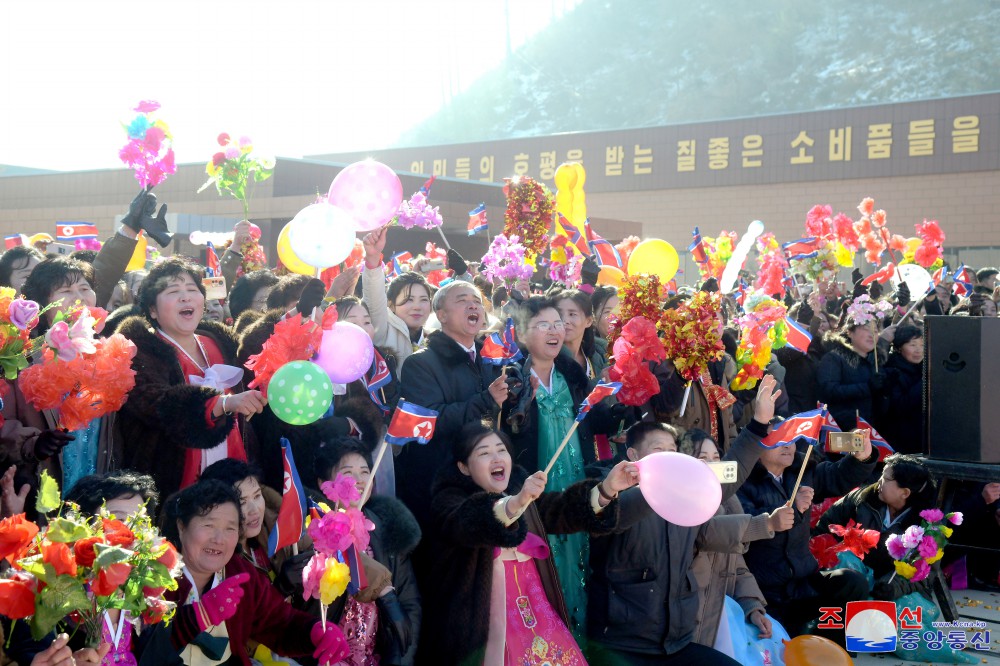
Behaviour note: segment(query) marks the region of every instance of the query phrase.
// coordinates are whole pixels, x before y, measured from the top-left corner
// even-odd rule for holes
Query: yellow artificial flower
[[[905,562],[898,560],[894,562],[896,573],[909,580],[917,573],[915,567]]]
[[[4,300],[9,299],[13,300],[16,296],[16,293],[14,289],[10,287],[0,287],[0,300]]]
[[[853,254],[846,246],[839,242],[837,242],[834,249],[834,255],[839,266],[844,267],[849,267],[853,265]]]
[[[946,538],[950,538],[952,536],[953,530],[952,528],[944,526],[941,527],[941,532],[943,533]]]
[[[350,580],[350,569],[346,564],[330,559],[320,581],[320,600],[323,605],[329,605],[345,592],[347,585]]]
[[[940,560],[943,556],[943,549],[939,548],[934,556],[926,559],[926,561],[929,565],[934,563]]]
[[[216,178],[221,172],[221,167],[215,166],[213,161],[208,161],[206,168],[206,173],[212,178]]]

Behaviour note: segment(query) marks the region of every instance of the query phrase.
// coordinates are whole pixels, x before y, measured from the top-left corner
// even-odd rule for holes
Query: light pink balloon
[[[655,512],[667,521],[683,526],[696,526],[707,522],[717,511],[721,503],[722,494],[720,481],[708,465],[702,461],[687,455],[675,452],[660,452],[646,456],[636,463],[639,468],[639,487],[646,501]]]
[[[374,350],[372,340],[364,329],[350,322],[339,321],[330,329],[324,330],[319,352],[312,361],[321,367],[334,383],[343,384],[352,382],[362,377],[371,367],[374,357]]]
[[[403,198],[402,184],[393,170],[384,164],[370,159],[348,165],[333,180],[328,193],[328,202],[347,211],[355,221],[357,231],[369,231],[379,228],[396,215]]]

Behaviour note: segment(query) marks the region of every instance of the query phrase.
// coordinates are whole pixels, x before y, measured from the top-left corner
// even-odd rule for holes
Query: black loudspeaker
[[[987,463],[1000,463],[1000,318],[953,316],[928,316],[925,320],[924,406],[923,413],[928,457],[946,460]]]

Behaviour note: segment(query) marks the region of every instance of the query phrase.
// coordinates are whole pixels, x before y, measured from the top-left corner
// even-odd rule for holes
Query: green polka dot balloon
[[[332,403],[333,387],[325,371],[314,363],[307,361],[294,361],[284,365],[274,373],[268,386],[268,405],[278,418],[292,425],[306,425],[314,422],[322,417]]]

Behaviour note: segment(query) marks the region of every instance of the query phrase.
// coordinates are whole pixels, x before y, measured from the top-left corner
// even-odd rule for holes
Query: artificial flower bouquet
[[[521,240],[528,258],[540,257],[548,247],[549,240],[548,235],[556,208],[555,197],[545,185],[527,176],[516,176],[512,178],[505,178],[504,193],[507,198],[507,205],[505,211],[505,225],[502,234],[516,242],[515,233]]]
[[[134,171],[137,180],[142,188],[148,190],[161,183],[170,175],[176,172],[175,156],[172,147],[172,137],[166,123],[161,120],[154,120],[151,115],[160,108],[160,103],[153,101],[142,101],[134,110],[137,114],[125,128],[127,135],[127,141],[118,154],[123,163]]]
[[[770,361],[772,349],[778,349],[786,344],[787,325],[785,319],[787,312],[785,305],[763,292],[752,290],[743,303],[745,314],[735,320],[741,331],[740,340],[735,359],[739,371],[730,386],[734,390],[752,389],[763,377],[765,368]]]
[[[0,581],[0,614],[13,620],[30,619],[31,635],[37,640],[56,630],[62,631],[68,620],[86,632],[88,646],[98,646],[101,640],[103,613],[111,608],[127,612],[131,621],[149,623],[170,622],[176,606],[163,598],[164,591],[176,589],[181,563],[180,555],[156,530],[144,507],[120,521],[102,509],[97,516],[85,517],[73,503],[62,504],[57,483],[43,470],[36,505],[39,514],[53,514],[44,527],[27,520],[23,513],[0,521],[0,556],[12,565],[8,577]]]
[[[45,334],[41,361],[22,371],[23,381],[20,386],[25,398],[38,409],[58,409],[60,426],[72,430],[82,429],[94,419],[119,410],[127,399],[129,391],[135,386],[135,372],[131,367],[136,351],[134,343],[118,333],[106,338],[94,337],[102,330],[107,314],[103,309],[77,306],[57,314],[54,321]]]
[[[493,240],[490,249],[482,258],[481,271],[485,277],[494,282],[500,281],[507,289],[509,293],[519,280],[529,280],[535,269],[526,260],[527,249],[520,241],[518,235],[507,236],[499,233]]]
[[[220,133],[216,140],[222,149],[214,154],[206,169],[209,179],[198,191],[199,193],[214,183],[220,195],[229,194],[241,202],[244,210],[244,219],[249,219],[249,202],[251,197],[253,184],[268,179],[273,173],[275,162],[273,158],[259,156],[253,153],[253,144],[249,137],[244,136],[237,140],[232,139],[228,133]]]
[[[328,607],[347,590],[353,593],[364,587],[358,555],[367,551],[370,541],[369,531],[374,530],[374,524],[366,518],[360,508],[352,505],[362,499],[353,478],[338,474],[333,481],[325,481],[320,488],[333,504],[333,509],[311,517],[307,529],[308,535],[312,539],[315,553],[303,571],[303,596],[306,601],[314,598],[320,600],[322,621],[325,628]],[[352,580],[352,567],[358,573]]]
[[[5,380],[15,380],[20,373],[29,367],[28,357],[37,345],[30,337],[32,330],[37,326],[40,315],[44,312],[36,302],[17,297],[13,288],[0,286],[0,364]]]
[[[863,560],[866,554],[878,545],[881,536],[879,531],[875,530],[862,528],[853,520],[849,520],[847,526],[835,525],[829,526],[830,533],[819,535],[810,539],[809,548],[820,568],[825,569],[835,568],[839,566],[839,553],[848,552]],[[837,540],[838,535],[842,540]]]
[[[963,514],[959,512],[944,514],[940,509],[932,508],[920,512],[921,524],[911,526],[901,535],[891,534],[886,541],[887,550],[894,561],[895,573],[913,582],[922,581],[930,575],[931,565],[943,558],[943,550],[954,529],[947,524],[961,525],[963,521]]]

